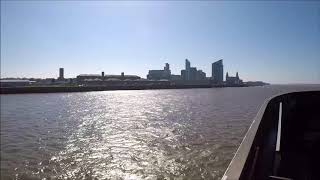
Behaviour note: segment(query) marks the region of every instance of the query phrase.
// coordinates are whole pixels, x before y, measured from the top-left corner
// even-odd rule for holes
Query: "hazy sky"
[[[164,63],[169,62],[173,74],[180,74],[180,70],[184,68],[184,58],[191,60],[191,65],[203,70],[211,77],[211,63],[221,58],[224,58],[224,70],[233,76],[238,71],[241,78],[245,80],[261,80],[273,83],[320,83],[320,2],[292,2],[288,1],[278,2],[226,2],[190,1],[184,2],[178,1],[168,2],[164,1],[156,2],[117,2],[99,1],[95,2],[83,1],[53,2],[39,1],[28,2],[22,1],[1,1],[1,77],[58,77],[58,67],[65,67],[65,77],[73,77],[82,73],[99,73],[104,70],[106,74],[135,74],[145,77],[149,69],[163,69]]]

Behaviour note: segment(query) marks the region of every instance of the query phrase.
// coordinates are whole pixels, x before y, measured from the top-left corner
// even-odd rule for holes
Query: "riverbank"
[[[178,89],[199,88],[210,88],[213,86],[209,85],[155,85],[149,86],[145,85],[141,86],[37,86],[15,87],[1,87],[0,90],[0,94],[14,94],[35,93],[49,93],[70,92],[80,92],[99,91],[120,90],[135,90],[156,89]]]

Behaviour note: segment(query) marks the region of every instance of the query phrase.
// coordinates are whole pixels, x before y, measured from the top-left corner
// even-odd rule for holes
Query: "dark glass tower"
[[[64,79],[64,68],[59,68],[59,78],[57,79],[62,80]]]
[[[212,78],[215,82],[220,84],[223,83],[223,61],[222,59],[217,61],[213,63],[212,64]]]
[[[186,78],[186,80],[190,80],[191,78],[190,79],[191,74],[190,69],[191,68],[190,65],[191,67],[190,62],[187,58],[185,61]]]

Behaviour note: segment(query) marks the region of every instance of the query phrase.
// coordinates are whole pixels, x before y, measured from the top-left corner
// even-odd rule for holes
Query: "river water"
[[[227,167],[252,121],[265,99],[278,93],[299,90],[320,89],[320,85],[271,85],[273,86],[238,88],[182,89],[174,90],[140,90],[68,93],[36,94],[1,95],[1,179],[137,179],[220,179]]]

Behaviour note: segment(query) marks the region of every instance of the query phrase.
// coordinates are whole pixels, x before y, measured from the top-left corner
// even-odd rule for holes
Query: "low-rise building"
[[[123,71],[121,74],[122,75],[105,75],[103,71],[101,74],[81,74],[77,76],[77,82],[78,84],[82,84],[87,82],[90,81],[90,82],[95,81],[121,81],[136,80],[140,79],[140,77],[135,75],[124,75]]]
[[[15,79],[9,80],[5,79],[7,80],[0,80],[0,87],[20,87],[27,86],[33,83],[35,81],[25,80],[21,80]]]
[[[237,72],[235,77],[229,76],[227,71],[226,76],[226,84],[229,85],[239,85],[243,84],[243,82],[239,77],[238,72]]]
[[[198,70],[197,73],[196,80],[206,80],[206,73],[201,70]]]
[[[168,63],[166,63],[164,69],[162,70],[149,70],[149,72],[147,76],[147,79],[152,80],[164,80],[162,79],[170,80],[171,78],[171,71]]]
[[[176,75],[172,74],[171,77],[171,81],[178,81],[182,80],[182,77],[180,75]]]

